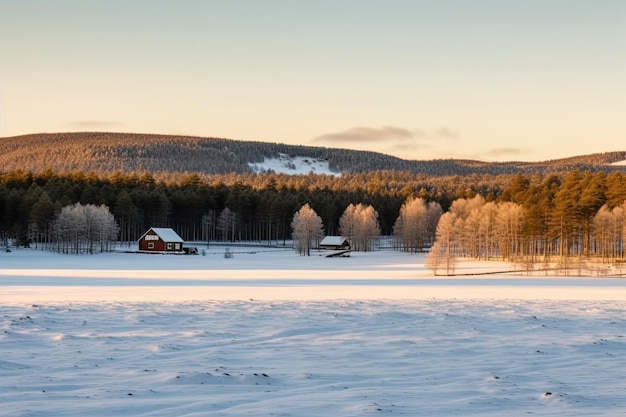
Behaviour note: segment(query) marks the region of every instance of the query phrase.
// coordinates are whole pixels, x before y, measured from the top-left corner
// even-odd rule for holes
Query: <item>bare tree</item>
[[[454,274],[456,262],[456,254],[458,250],[456,243],[458,240],[458,229],[457,225],[458,221],[452,212],[445,212],[440,218],[437,227],[436,236],[436,240],[427,258],[427,262],[436,274],[438,269],[443,268],[446,274],[450,275]]]
[[[489,259],[496,256],[497,248],[495,236],[496,218],[498,207],[495,202],[486,202],[483,206],[472,212],[470,216],[476,216],[478,219],[478,250],[475,256]]]
[[[52,224],[53,238],[53,249],[65,253],[90,253],[108,251],[111,247],[111,243],[116,240],[119,232],[119,227],[108,207],[103,205],[97,206],[91,204],[85,205],[77,203],[63,208]]]
[[[441,207],[438,203],[432,202],[428,204],[421,198],[410,198],[402,206],[393,228],[395,238],[398,245],[402,250],[413,253],[420,251],[429,246],[433,243],[435,236],[436,225],[442,213]]]
[[[435,276],[439,275],[439,271],[446,262],[445,248],[439,241],[435,241],[430,250],[426,258],[426,266],[432,270]]]
[[[380,228],[378,220],[378,214],[371,205],[365,205],[360,203],[356,205],[351,204],[347,207],[339,220],[340,233],[344,236],[350,239],[352,249],[356,251],[372,251],[374,240],[380,237]]]
[[[445,248],[446,255],[465,256],[488,259],[499,257],[510,259],[519,255],[521,250],[520,236],[523,224],[523,209],[520,205],[510,202],[501,203],[487,202],[479,195],[471,199],[458,199],[453,202],[445,219],[441,216],[437,229],[437,242],[440,248]]]
[[[615,262],[615,260],[623,255],[624,239],[624,235],[626,231],[626,202],[623,204],[610,209],[605,205],[601,207],[594,217],[592,222],[593,230],[593,242],[596,254],[601,258],[603,262]]]
[[[495,228],[494,233],[498,248],[499,254],[504,260],[509,260],[520,255],[521,246],[520,237],[520,233],[522,229],[523,221],[523,209],[521,205],[510,202],[506,202],[497,204],[497,212],[495,218]],[[529,248],[529,254],[534,254],[534,248]]]
[[[436,231],[437,225],[441,216],[443,212],[441,205],[434,201],[430,201],[427,206],[425,225],[425,239],[426,237],[425,245],[430,246],[434,243],[436,236]]]
[[[235,241],[235,236],[236,214],[231,210],[227,207],[225,207],[220,214],[217,220],[217,228],[221,233],[223,241]]]
[[[307,203],[297,212],[295,213],[291,224],[293,232],[294,248],[301,255],[310,256],[310,250],[318,245],[324,234],[324,226],[321,218]]]

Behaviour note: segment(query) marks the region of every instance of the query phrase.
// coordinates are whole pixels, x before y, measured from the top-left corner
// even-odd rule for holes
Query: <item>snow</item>
[[[305,175],[310,173],[340,176],[340,172],[335,172],[330,169],[328,161],[310,157],[296,156],[291,156],[287,154],[280,153],[278,158],[264,158],[263,163],[249,163],[250,168],[252,168],[254,172],[259,173],[271,171],[281,174],[300,175]]]
[[[320,247],[325,245],[334,246],[339,246],[343,244],[347,239],[346,237],[338,236],[325,236],[320,243]]]
[[[424,256],[394,252],[352,253],[349,258],[302,257],[290,250],[230,247],[234,257],[224,258],[225,247],[212,246],[201,256],[132,254],[64,255],[24,249],[0,254],[0,416],[245,416],[353,416],[357,415],[464,416],[534,415],[551,416],[623,415],[626,405],[624,374],[626,370],[626,281],[620,278],[536,277],[503,273],[476,276],[434,277],[424,265]],[[511,265],[500,262],[461,262],[456,272],[494,272],[511,270]]]
[[[171,228],[161,228],[153,227],[144,234],[140,239],[141,239],[152,230],[156,235],[160,237],[163,241],[168,242],[178,242],[183,243],[183,239]]]

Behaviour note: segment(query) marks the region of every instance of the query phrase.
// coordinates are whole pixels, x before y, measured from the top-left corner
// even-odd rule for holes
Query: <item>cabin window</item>
[[[175,250],[180,250],[180,243],[176,243],[175,246]]]
[[[154,249],[154,242],[148,242],[148,249]]]
[[[172,250],[173,246],[173,244],[171,243],[167,243],[166,247],[168,251],[169,250]]]

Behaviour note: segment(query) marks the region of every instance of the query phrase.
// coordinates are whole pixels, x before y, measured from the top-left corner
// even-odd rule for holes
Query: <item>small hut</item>
[[[139,250],[142,251],[159,253],[157,252],[168,253],[166,252],[182,253],[184,241],[172,228],[150,228],[139,240]]]
[[[319,245],[319,248],[325,250],[350,250],[350,244],[348,239],[344,237],[340,236],[325,236]]]

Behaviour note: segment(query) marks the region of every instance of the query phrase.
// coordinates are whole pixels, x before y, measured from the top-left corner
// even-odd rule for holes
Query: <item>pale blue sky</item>
[[[626,149],[626,0],[592,0],[340,1],[176,1],[0,0],[0,135],[91,130],[192,135],[371,150],[410,159],[467,158],[486,160],[539,160]]]

